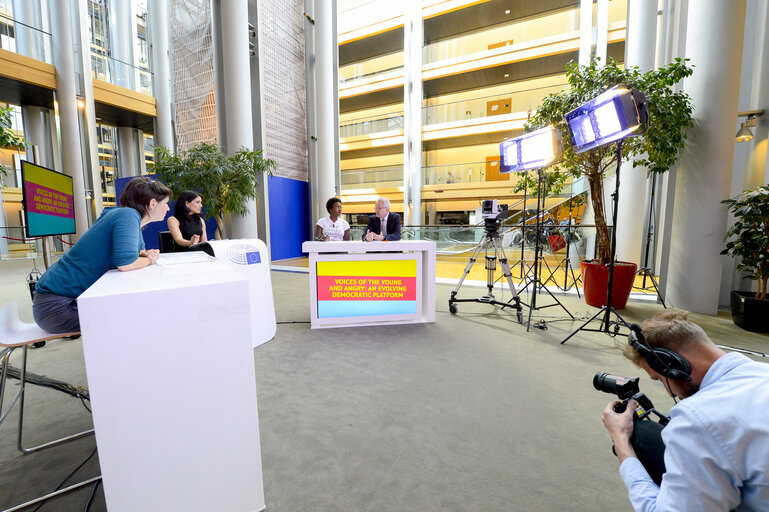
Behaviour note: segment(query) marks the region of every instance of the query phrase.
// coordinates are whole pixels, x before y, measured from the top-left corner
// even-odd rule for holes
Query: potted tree
[[[162,181],[177,195],[184,190],[193,190],[201,195],[205,209],[205,218],[215,218],[217,225],[216,238],[221,240],[223,231],[223,213],[228,212],[239,215],[247,214],[247,200],[256,198],[259,175],[266,172],[270,174],[277,164],[272,160],[263,158],[261,150],[253,151],[243,148],[233,155],[226,155],[216,144],[200,143],[185,151],[175,155],[163,147],[156,147],[156,161],[153,172]]]
[[[733,322],[747,331],[762,332],[769,332],[769,294],[767,288],[769,280],[769,186],[761,186],[751,191],[745,191],[736,197],[722,201],[734,217],[734,223],[727,233],[725,239],[725,249],[720,253],[739,258],[735,270],[741,272],[749,279],[757,281],[759,290],[755,293],[748,291],[732,291],[730,300]]]
[[[563,157],[548,169],[545,184],[547,193],[558,193],[569,178],[586,177],[589,186],[596,228],[595,260],[583,262],[583,278],[586,303],[597,307],[604,306],[607,294],[606,267],[610,260],[610,237],[605,215],[603,184],[608,173],[617,168],[616,142],[577,154],[571,144],[565,119],[565,114],[594,98],[606,90],[620,84],[641,91],[646,97],[649,110],[649,123],[644,132],[623,142],[623,157],[632,160],[633,167],[642,166],[655,173],[664,173],[675,163],[679,150],[684,146],[687,136],[686,130],[693,125],[691,100],[686,93],[674,90],[675,85],[693,72],[684,59],[677,59],[666,66],[643,73],[636,67],[623,69],[611,58],[604,67],[594,60],[588,65],[568,64],[566,68],[567,89],[547,96],[523,128],[529,131],[553,124],[563,132]],[[624,307],[631,290],[637,267],[635,263],[617,263],[615,267],[615,276],[613,290],[613,306],[619,310]],[[531,173],[517,183],[516,191],[536,186],[536,177]],[[597,277],[595,283],[590,277]]]

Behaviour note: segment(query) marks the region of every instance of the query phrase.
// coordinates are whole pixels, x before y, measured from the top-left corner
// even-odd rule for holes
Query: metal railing
[[[0,14],[0,48],[50,64],[53,64],[52,41],[52,34],[18,21],[13,18]]]
[[[579,22],[578,9],[575,8],[546,15],[532,19],[523,19],[503,25],[499,25],[486,30],[432,43],[424,46],[423,51],[423,62],[427,64],[458,57],[489,52],[489,46],[494,45],[516,44],[534,41],[569,32],[579,30]]]
[[[403,111],[396,112],[354,119],[340,123],[340,136],[341,138],[403,129]]]
[[[92,50],[91,53],[91,70],[94,78],[138,92],[152,96],[154,95],[153,82],[153,73],[147,69],[141,68]]]

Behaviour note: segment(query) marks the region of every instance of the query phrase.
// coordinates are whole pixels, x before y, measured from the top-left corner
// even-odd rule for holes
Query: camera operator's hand
[[[619,402],[612,402],[607,405],[602,414],[602,420],[614,443],[616,453],[621,464],[627,457],[637,457],[630,443],[630,439],[633,433],[633,416],[636,410],[637,404],[634,400],[629,400],[626,410],[622,413],[615,412],[614,408]]]

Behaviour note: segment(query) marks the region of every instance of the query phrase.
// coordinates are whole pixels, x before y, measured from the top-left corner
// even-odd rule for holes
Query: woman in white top
[[[326,202],[326,208],[330,216],[319,219],[315,227],[315,239],[319,241],[350,241],[350,225],[341,217],[342,209],[342,203],[339,198],[333,197]]]

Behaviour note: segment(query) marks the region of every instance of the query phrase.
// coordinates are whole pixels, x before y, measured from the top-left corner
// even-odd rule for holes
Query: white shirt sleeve
[[[678,512],[682,511],[721,512],[735,509],[740,503],[740,482],[734,482],[728,469],[732,467],[732,462],[725,453],[722,446],[705,428],[692,410],[679,404],[674,419],[662,432],[666,447],[664,458],[666,469],[660,488],[655,485],[637,458],[626,459],[620,467],[620,474],[628,489],[630,500],[636,512]]]

